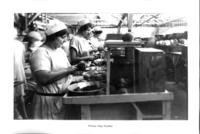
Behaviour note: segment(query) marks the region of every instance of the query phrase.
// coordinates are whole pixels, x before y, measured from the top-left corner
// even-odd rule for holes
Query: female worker
[[[17,26],[15,26],[15,31],[14,29],[15,35],[15,37],[13,41],[14,47],[14,66],[14,119],[26,119],[28,118],[25,106],[25,89],[26,79],[24,67],[25,65],[25,47],[23,43],[17,39]]]
[[[76,63],[80,61],[89,61],[93,60],[97,58],[93,53],[95,51],[96,51],[95,47],[91,44],[90,39],[92,36],[92,29],[93,25],[89,22],[91,21],[84,19],[86,20],[81,20],[79,23],[80,27],[79,27],[77,35],[72,38],[70,45],[70,50],[71,60],[72,64]]]
[[[91,39],[92,42],[95,47],[99,50],[103,50],[104,46],[104,39],[100,36],[102,36],[103,30],[100,28],[102,27],[96,26],[93,28],[93,37]]]
[[[31,72],[29,62],[30,55],[40,47],[43,43],[43,38],[41,34],[39,32],[35,31],[32,31],[28,33],[24,40],[27,41],[27,50],[25,56],[26,64],[27,62],[25,70],[27,78],[31,78]]]
[[[70,84],[72,82],[78,80],[70,74],[77,70],[77,66],[71,66],[64,51],[61,47],[65,41],[66,37],[67,36],[68,36],[67,28],[65,24],[59,21],[55,20],[51,20],[48,26],[47,27],[46,36],[47,34],[46,41],[46,42],[31,55],[30,60],[31,69],[34,77],[38,85],[37,89],[36,94],[33,99],[33,118],[36,119],[63,119],[64,117],[64,109],[66,110],[63,105],[62,102],[62,96],[67,92],[67,88]],[[82,77],[80,77],[81,81]]]
[[[30,53],[32,53],[38,49],[43,43],[44,38],[41,33],[40,33],[36,31],[32,31],[28,33],[27,38],[28,44],[28,48],[27,48]]]

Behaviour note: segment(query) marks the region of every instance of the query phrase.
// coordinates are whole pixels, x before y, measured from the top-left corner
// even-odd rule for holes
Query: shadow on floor
[[[184,83],[180,83],[170,82],[172,83],[166,82],[166,86],[167,90],[173,93],[174,95],[174,100],[172,101],[171,110],[172,108],[171,114],[172,112],[171,118],[172,116],[172,120],[187,120],[188,118],[188,97],[187,88],[185,84]]]

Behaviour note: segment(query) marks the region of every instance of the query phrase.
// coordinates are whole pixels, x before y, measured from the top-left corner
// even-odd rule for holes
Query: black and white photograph
[[[176,16],[157,13],[118,13],[114,14],[88,13],[14,13],[14,26],[16,30],[16,43],[14,51],[14,119],[50,119],[73,120],[188,120],[188,103],[187,52],[188,46],[187,39],[188,33],[186,16]]]
[[[1,53],[2,63],[1,69],[2,75],[2,90],[1,103],[2,107],[1,114],[2,123],[5,127],[2,128],[3,133],[16,134],[99,134],[105,133],[144,134],[159,134],[180,133],[185,134],[192,133],[197,134],[200,132],[199,87],[199,30],[198,1],[190,2],[188,0],[162,1],[155,0],[129,1],[93,1],[89,0],[83,1],[77,1],[29,0],[30,4],[22,0],[19,2],[7,3],[8,10],[2,12],[2,29],[8,32],[2,32],[3,48]]]

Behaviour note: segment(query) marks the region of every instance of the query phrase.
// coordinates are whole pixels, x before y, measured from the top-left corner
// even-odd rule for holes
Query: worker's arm
[[[41,70],[34,73],[35,76],[38,83],[42,84],[40,85],[45,85],[51,83],[60,79],[72,73],[77,70],[77,67],[75,66],[70,66],[70,67],[63,69],[61,69],[57,71],[51,71]]]
[[[88,56],[80,57],[77,55],[77,51],[73,48],[70,48],[70,51],[72,64],[75,64],[81,61],[91,61],[96,59],[96,57],[94,56]]]

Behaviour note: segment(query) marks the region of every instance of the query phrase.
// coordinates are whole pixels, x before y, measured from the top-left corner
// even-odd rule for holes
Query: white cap
[[[47,24],[47,28],[46,33],[48,36],[58,32],[62,30],[67,29],[67,26],[62,22],[58,20],[54,19],[55,20],[50,20],[49,24]]]
[[[32,32],[28,33],[28,37],[36,40],[41,41],[43,39],[42,35],[38,32],[34,31],[30,31]]]
[[[97,26],[95,26],[93,30],[94,31],[103,31],[101,27]]]
[[[83,19],[79,21],[78,24],[80,27],[89,23],[90,23],[92,22],[88,19]]]

